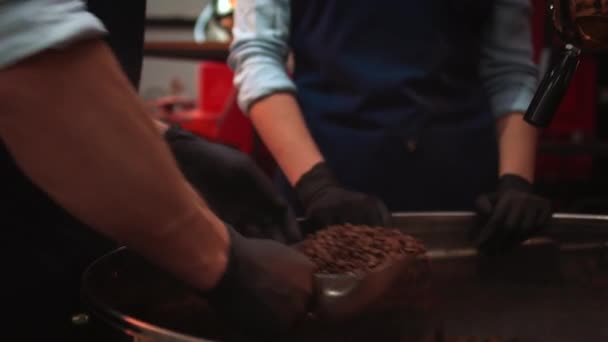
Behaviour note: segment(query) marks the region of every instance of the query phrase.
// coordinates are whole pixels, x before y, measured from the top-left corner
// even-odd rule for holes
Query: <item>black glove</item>
[[[499,181],[497,192],[480,196],[477,200],[477,209],[482,222],[476,238],[479,249],[490,254],[505,251],[525,240],[545,226],[550,220],[552,211],[550,201],[534,194],[532,184],[520,176],[508,174],[501,177]]]
[[[229,227],[231,243],[228,265],[222,278],[214,289],[204,294],[215,311],[220,314],[221,318],[235,328],[249,340],[262,341],[274,340],[282,336],[306,316],[313,303],[313,277],[315,266],[309,258],[294,249],[271,240],[251,239],[243,237]]]
[[[210,142],[176,127],[171,127],[164,135],[182,172],[191,185],[205,198],[211,208],[221,219],[239,229],[239,232],[248,237],[264,238],[273,239],[287,243],[295,243],[301,239],[301,233],[293,211],[277,191],[272,182],[260,168],[246,155],[237,150],[224,145]]]
[[[384,203],[375,197],[360,193],[347,190],[340,186],[325,163],[321,162],[305,173],[297,183],[295,189],[305,209],[307,217],[311,220],[314,226],[324,228],[330,225],[347,223],[359,225],[382,226],[390,226],[390,214]]]

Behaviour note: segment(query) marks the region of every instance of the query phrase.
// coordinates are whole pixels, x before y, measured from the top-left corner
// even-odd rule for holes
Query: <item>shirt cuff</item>
[[[491,100],[492,107],[492,111],[495,117],[498,118],[511,113],[525,113],[527,110],[535,94],[535,88],[527,84],[515,84],[514,86],[500,93],[493,96]]]
[[[235,77],[235,84],[239,90],[238,95],[238,105],[242,112],[248,114],[251,107],[255,102],[263,98],[278,92],[295,92],[296,88],[295,84],[288,76],[284,66],[280,65],[274,60],[256,60],[252,59],[247,62],[247,66],[241,66],[244,71],[237,71]]]
[[[102,36],[106,31],[100,20],[86,10],[82,1],[19,1],[6,5],[0,6],[0,69],[9,66],[49,48],[61,48],[79,40]]]

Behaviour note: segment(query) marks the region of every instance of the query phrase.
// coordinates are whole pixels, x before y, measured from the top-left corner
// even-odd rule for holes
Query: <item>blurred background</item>
[[[147,9],[145,58],[140,88],[140,94],[157,116],[206,138],[232,146],[250,155],[269,173],[274,172],[274,163],[254,132],[250,124],[236,105],[231,71],[225,62],[228,51],[232,22],[232,12],[237,0],[180,0],[178,7],[173,1],[149,0]],[[586,53],[554,120],[543,133],[537,164],[537,184],[541,193],[554,199],[558,210],[588,213],[608,213],[608,57],[599,53]],[[532,18],[534,33],[535,58],[543,73],[552,61],[556,38],[549,23],[544,0],[532,0],[535,10]]]
[[[159,0],[147,0],[147,21],[145,37],[147,42],[194,42],[193,27],[197,18],[208,4],[210,0],[179,0],[179,6],[175,6],[174,2]],[[144,57],[144,63],[140,88],[140,93],[146,101],[177,92],[194,96],[198,89],[197,78],[197,67],[201,61],[149,56]]]

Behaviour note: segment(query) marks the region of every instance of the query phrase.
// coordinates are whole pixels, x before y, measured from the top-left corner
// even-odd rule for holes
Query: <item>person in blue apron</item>
[[[281,168],[280,186],[305,215],[322,226],[343,223],[388,225],[387,211],[468,210],[477,209],[483,221],[476,238],[483,250],[496,250],[513,245],[544,225],[550,217],[550,202],[532,192],[537,132],[521,118],[535,92],[538,72],[533,62],[530,34],[530,3],[526,0],[485,1],[477,0],[458,1],[448,0],[409,1],[397,0],[378,2],[359,0],[238,0],[229,62],[235,73],[235,83],[239,90],[239,105],[248,115]],[[294,59],[293,79],[286,70],[285,62],[292,51]]]
[[[81,312],[80,281],[83,271],[91,262],[119,245],[124,245],[177,277],[205,297],[214,307],[246,332],[262,339],[284,331],[296,320],[304,316],[312,293],[313,263],[292,248],[275,241],[298,240],[297,225],[287,206],[260,169],[238,151],[206,141],[173,127],[157,127],[134,92],[139,79],[145,0],[127,2],[90,0],[87,4],[100,18],[86,10],[84,2],[76,0],[10,0],[0,2],[0,33],[0,53],[0,216],[3,231],[0,264],[2,271],[2,305],[7,314],[3,322],[4,333],[21,341],[96,341],[119,340],[119,336],[102,334],[72,325],[71,316]],[[103,42],[105,28],[111,31],[108,41]]]

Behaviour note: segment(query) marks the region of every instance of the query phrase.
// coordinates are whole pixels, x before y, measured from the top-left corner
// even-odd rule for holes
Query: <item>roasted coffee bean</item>
[[[376,268],[385,265],[393,260],[398,260],[406,256],[413,256],[426,253],[422,243],[396,229],[391,229],[347,224],[340,226],[332,226],[318,232],[304,241],[298,246],[299,250],[311,258],[316,265],[319,273],[354,273],[358,274],[367,273]]]

